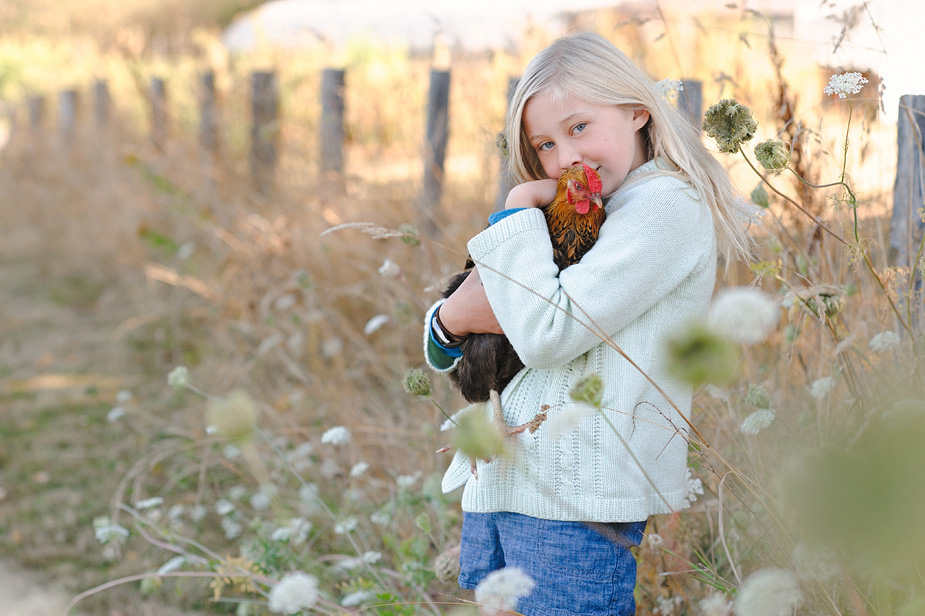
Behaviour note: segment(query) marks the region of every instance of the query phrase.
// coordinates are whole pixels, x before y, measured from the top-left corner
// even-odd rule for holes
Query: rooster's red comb
[[[602,183],[599,176],[595,170],[586,164],[582,165],[588,181],[588,188],[591,192],[598,193],[602,192]]]

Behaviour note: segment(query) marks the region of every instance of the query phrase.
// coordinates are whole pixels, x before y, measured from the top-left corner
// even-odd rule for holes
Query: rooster
[[[540,208],[546,219],[553,248],[553,259],[559,270],[578,262],[596,241],[606,215],[601,200],[602,183],[596,171],[585,164],[577,164],[564,171],[557,183],[556,196],[552,202]],[[545,412],[541,412],[529,423],[512,427],[505,424],[500,403],[500,393],[524,366],[505,335],[487,333],[469,334],[461,346],[463,353],[455,371],[450,373],[451,378],[466,400],[471,403],[492,401],[495,421],[507,435],[517,434],[529,428],[533,433],[545,419]],[[455,276],[444,293],[444,297],[449,297],[468,276],[474,263],[468,258],[465,271]]]

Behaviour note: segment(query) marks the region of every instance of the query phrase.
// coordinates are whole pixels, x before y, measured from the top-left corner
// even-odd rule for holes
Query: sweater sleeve
[[[489,302],[502,328],[526,367],[543,369],[561,366],[601,343],[601,337],[594,333],[595,324],[611,336],[657,303],[712,257],[715,242],[712,218],[707,206],[695,199],[695,192],[684,182],[661,174],[630,186],[614,195],[614,210],[608,215],[595,245],[580,262],[559,272],[552,259],[552,246],[542,211],[533,208],[508,216],[470,240],[468,248],[479,269]]]

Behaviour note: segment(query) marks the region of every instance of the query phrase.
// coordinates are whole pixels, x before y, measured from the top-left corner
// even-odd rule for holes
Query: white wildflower
[[[374,564],[382,560],[382,554],[377,551],[367,551],[362,555],[362,559],[365,564]]]
[[[362,461],[353,465],[353,466],[349,472],[350,477],[358,477],[362,475],[369,469],[370,465],[364,461]]]
[[[390,316],[383,314],[378,314],[371,318],[366,324],[364,328],[364,334],[368,336],[370,335],[379,329],[384,325],[390,321]]]
[[[160,497],[153,497],[151,498],[145,499],[136,503],[134,507],[138,510],[142,510],[151,509],[159,506],[164,503],[164,499]]]
[[[355,530],[358,526],[358,518],[351,516],[340,521],[335,525],[334,530],[335,534],[343,535],[347,534]]]
[[[215,512],[222,516],[226,516],[232,513],[236,509],[233,503],[226,499],[219,499],[215,504]]]
[[[259,491],[250,496],[250,503],[252,508],[256,511],[264,511],[270,508],[271,500],[271,496],[263,491]]]
[[[113,423],[125,416],[125,410],[122,406],[118,406],[111,409],[107,414],[107,420],[109,423]]]
[[[719,293],[711,306],[707,320],[710,325],[734,341],[749,345],[761,342],[775,329],[780,315],[779,307],[767,294],[752,288],[738,287],[723,290]]]
[[[682,596],[668,597],[661,597],[661,596],[656,599],[657,607],[653,609],[653,613],[660,614],[663,616],[669,616],[673,614],[676,606],[680,604],[683,600]]]
[[[683,91],[683,82],[679,79],[666,78],[655,83],[654,88],[657,94],[662,97],[669,98]]]
[[[117,544],[123,544],[128,538],[130,533],[128,529],[117,524],[112,523],[109,517],[102,516],[94,519],[93,524],[95,537],[101,544],[105,545],[110,543]]]
[[[312,523],[303,517],[290,518],[286,525],[275,530],[270,536],[270,540],[284,542],[288,541],[294,546],[298,546],[304,544],[312,527]]]
[[[381,526],[386,525],[390,523],[392,518],[391,514],[387,511],[383,510],[379,510],[370,515],[370,521],[375,524]]]
[[[125,389],[119,391],[116,395],[116,402],[121,405],[130,402],[133,398],[133,393],[129,390]]]
[[[342,599],[340,605],[344,607],[352,607],[359,606],[366,602],[370,601],[377,596],[374,592],[366,590],[361,590],[349,594]]]
[[[707,598],[700,601],[699,606],[703,616],[729,616],[732,611],[732,603],[727,599],[725,595],[719,594],[714,594]]]
[[[535,581],[519,567],[511,566],[490,573],[478,584],[475,590],[475,601],[489,610],[504,610],[511,611],[516,609],[518,600],[528,596],[535,586]]]
[[[271,612],[290,615],[312,608],[319,598],[318,581],[315,577],[302,572],[295,572],[284,576],[271,590],[269,594],[269,608]]]
[[[649,533],[646,537],[647,542],[650,547],[655,547],[660,546],[664,543],[664,539],[659,534],[655,533]]]
[[[735,602],[736,615],[744,616],[792,616],[797,608],[802,602],[802,593],[796,579],[790,572],[780,569],[769,568],[760,570],[751,575],[746,579],[742,590]]]
[[[208,425],[205,427],[205,431],[207,435],[214,435],[218,434],[218,429],[216,426],[212,425]]]
[[[226,459],[230,460],[234,460],[238,458],[242,455],[242,450],[238,447],[234,445],[228,444],[223,450],[223,455]]]
[[[769,426],[773,422],[776,417],[776,412],[771,409],[759,409],[746,417],[743,421],[740,427],[740,432],[747,435],[756,435],[761,431]]]
[[[877,334],[870,339],[869,344],[871,350],[877,353],[885,352],[896,348],[900,342],[900,336],[893,331],[889,330]]]
[[[196,505],[191,509],[190,514],[190,518],[195,522],[199,522],[203,520],[206,516],[208,512],[207,508],[202,505]]]
[[[396,479],[396,483],[399,489],[405,489],[409,488],[415,484],[421,476],[421,472],[417,472],[412,475],[399,475]]]
[[[185,506],[181,504],[175,504],[169,508],[167,513],[167,517],[171,522],[175,522],[179,520],[185,512]]]
[[[174,557],[169,560],[157,570],[157,574],[161,575],[178,570],[187,563],[186,557],[181,555]]]
[[[861,90],[864,84],[868,83],[867,79],[863,77],[861,73],[857,72],[847,72],[840,75],[835,75],[831,76],[827,86],[824,89],[824,94],[831,95],[837,94],[841,98],[846,98],[846,94],[858,94]]]
[[[241,485],[235,485],[228,490],[228,496],[231,500],[238,501],[242,500],[247,494],[248,490],[245,486]]]
[[[230,517],[223,517],[220,524],[224,532],[227,539],[234,539],[241,535],[243,531],[243,526],[239,523],[235,521]]]
[[[334,446],[344,445],[350,441],[350,433],[346,427],[342,426],[336,426],[329,429],[322,435],[321,442],[325,444],[330,444]]]
[[[585,402],[579,402],[575,403],[568,403],[557,413],[548,420],[546,430],[550,439],[557,440],[587,418],[594,416],[597,412],[596,408]]]
[[[187,368],[181,365],[173,369],[168,376],[168,384],[172,387],[177,390],[183,389],[189,385],[189,373]]]
[[[826,397],[832,390],[835,384],[833,377],[824,377],[817,380],[812,383],[810,389],[810,395],[816,399],[821,399]]]
[[[696,502],[698,495],[704,495],[704,490],[702,480],[692,474],[690,468],[686,468],[687,489],[686,498],[688,503],[688,507],[692,505]]]
[[[385,278],[397,278],[401,274],[401,270],[399,266],[388,258],[385,258],[378,270],[379,274]]]
[[[725,401],[729,401],[729,396],[727,392],[720,388],[712,384],[707,384],[704,389],[707,394],[713,398]]]

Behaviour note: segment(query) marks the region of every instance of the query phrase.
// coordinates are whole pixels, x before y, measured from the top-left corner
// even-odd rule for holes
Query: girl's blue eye
[[[542,143],[537,146],[537,150],[540,151],[547,150],[553,146],[553,143],[548,141]]]
[[[578,133],[582,131],[583,131],[587,124],[583,122],[578,124],[573,128],[573,133]]]

